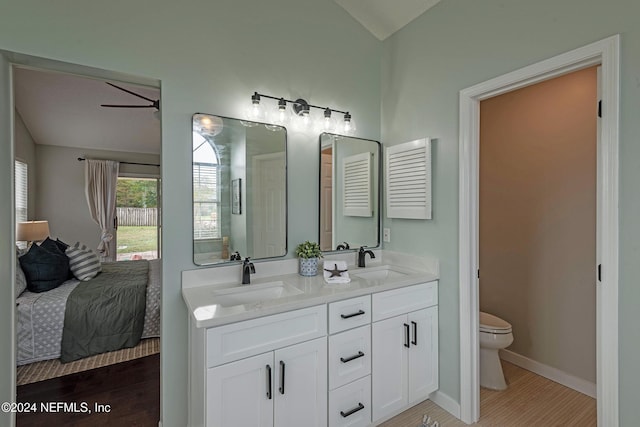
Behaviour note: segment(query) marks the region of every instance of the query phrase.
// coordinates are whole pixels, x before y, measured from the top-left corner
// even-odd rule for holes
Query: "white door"
[[[207,374],[206,427],[231,427],[240,426],[273,427],[273,416],[274,380],[273,351],[263,354],[209,369]]]
[[[408,399],[408,357],[407,353],[410,337],[406,315],[403,315],[373,323],[372,328],[372,404],[374,421],[382,418],[406,406]]]
[[[255,156],[253,162],[254,179],[253,184],[253,210],[252,214],[253,230],[253,258],[259,258],[280,256],[285,254],[286,222],[286,171],[285,152]]]
[[[324,337],[275,351],[276,374],[274,378],[274,385],[275,425],[279,427],[327,427],[327,339]],[[251,426],[255,424],[229,424],[229,426]]]
[[[427,398],[430,393],[438,389],[438,308],[436,306],[410,313],[407,318],[411,329],[411,346],[408,352],[409,362],[408,387],[409,385],[409,403],[419,402]]]
[[[321,182],[320,195],[321,199],[320,208],[320,246],[322,251],[330,251],[334,249],[334,245],[332,233],[333,211],[333,167],[332,154],[330,151],[326,153],[323,151],[321,158]]]

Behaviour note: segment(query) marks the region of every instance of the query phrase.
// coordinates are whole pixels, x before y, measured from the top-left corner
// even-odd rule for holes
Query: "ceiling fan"
[[[133,105],[111,104],[101,104],[102,107],[123,108],[154,108],[159,111],[160,107],[159,100],[154,100],[114,84],[113,83],[105,82],[107,84],[120,90],[152,103],[148,105]]]

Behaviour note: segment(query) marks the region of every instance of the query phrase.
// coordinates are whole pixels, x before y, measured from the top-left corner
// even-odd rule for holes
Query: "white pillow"
[[[74,246],[70,246],[66,249],[65,253],[69,259],[69,266],[71,271],[76,278],[82,281],[87,281],[95,277],[99,273],[101,272],[101,264],[99,258],[92,250],[77,242]]]

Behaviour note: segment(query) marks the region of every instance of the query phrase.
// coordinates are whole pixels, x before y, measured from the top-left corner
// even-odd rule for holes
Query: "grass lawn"
[[[157,249],[157,227],[153,226],[119,226],[117,232],[117,236],[118,254],[126,253],[152,251]]]

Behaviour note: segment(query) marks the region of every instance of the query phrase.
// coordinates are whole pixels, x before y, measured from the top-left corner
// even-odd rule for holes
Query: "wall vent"
[[[431,142],[429,137],[392,146],[386,148],[385,166],[386,178],[386,214],[388,218],[425,219],[432,219],[431,180]]]

